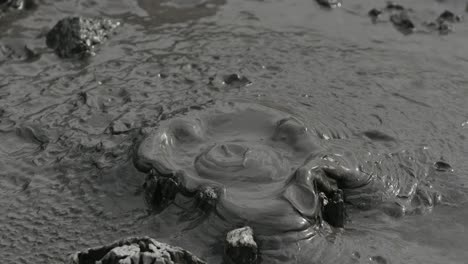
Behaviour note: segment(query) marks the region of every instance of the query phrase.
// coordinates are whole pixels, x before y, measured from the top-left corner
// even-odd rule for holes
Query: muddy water
[[[252,1],[238,0],[216,1],[43,1],[35,10],[3,17],[0,25],[1,45],[13,46],[18,55],[0,59],[0,165],[0,259],[13,263],[61,263],[69,253],[131,235],[146,235],[189,249],[211,263],[221,263],[220,234],[207,232],[210,221],[187,215],[185,207],[171,206],[158,215],[148,210],[143,198],[142,186],[145,176],[133,166],[134,145],[159,125],[160,121],[184,116],[232,98],[269,103],[280,109],[291,109],[317,130],[347,140],[341,147],[347,150],[363,149],[377,153],[410,152],[419,166],[430,169],[434,162],[443,160],[451,165],[453,172],[436,171],[432,185],[442,193],[443,202],[428,213],[395,218],[376,211],[353,211],[344,231],[310,237],[297,243],[289,243],[272,250],[268,262],[290,263],[465,263],[467,258],[468,174],[468,109],[466,42],[468,22],[456,24],[454,33],[445,36],[420,32],[405,37],[386,20],[374,25],[366,13],[372,8],[385,6],[383,1],[358,0],[344,3],[341,9],[329,10],[321,8],[313,1]],[[101,47],[97,55],[85,61],[61,60],[45,47],[44,33],[62,17],[75,14],[112,17],[123,22],[118,34]],[[419,0],[401,2],[415,10],[417,22],[435,19],[445,8],[463,14],[466,1],[444,1]],[[249,86],[244,82],[223,83],[223,77],[236,72],[252,81]],[[21,56],[23,44],[38,56]]]

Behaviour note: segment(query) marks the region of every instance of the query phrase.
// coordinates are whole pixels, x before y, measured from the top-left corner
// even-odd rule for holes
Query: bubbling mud
[[[177,119],[163,121],[157,129],[142,141],[136,153],[135,164],[138,169],[149,174],[146,185],[147,196],[150,204],[162,210],[180,195],[187,197],[209,197],[210,209],[225,223],[218,226],[234,226],[248,223],[267,245],[267,237],[280,236],[291,241],[306,239],[315,235],[320,227],[331,226],[342,227],[345,221],[344,202],[358,208],[379,207],[396,216],[421,207],[428,208],[434,205],[434,195],[430,186],[425,188],[423,176],[403,164],[404,159],[394,153],[389,161],[372,162],[368,159],[362,160],[350,151],[342,151],[318,136],[318,132],[304,123],[299,116],[264,105],[235,101],[217,103],[213,107],[188,114]]]

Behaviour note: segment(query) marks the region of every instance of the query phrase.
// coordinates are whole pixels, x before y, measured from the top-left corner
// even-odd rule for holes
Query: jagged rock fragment
[[[226,258],[229,263],[238,264],[250,264],[257,263],[258,257],[258,249],[257,244],[254,239],[253,229],[247,226],[242,228],[236,229],[229,232],[226,237],[225,246],[225,252]]]

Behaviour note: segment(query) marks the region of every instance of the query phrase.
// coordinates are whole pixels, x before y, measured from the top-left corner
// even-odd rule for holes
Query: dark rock
[[[323,219],[332,226],[341,228],[345,226],[344,225],[346,219],[346,215],[343,196],[343,192],[341,190],[337,190],[332,194],[330,198],[326,200],[326,205],[324,202],[323,215]]]
[[[257,263],[258,255],[258,248],[253,236],[253,231],[249,226],[237,229],[236,229],[229,232],[226,237],[225,246],[225,252],[226,258],[229,263],[238,264],[250,264]]]
[[[164,263],[171,264],[206,264],[206,262],[200,259],[188,251],[181,248],[162,243],[148,237],[132,237],[117,241],[109,245],[89,249],[73,254],[69,259],[69,264],[92,264],[96,263],[109,264],[130,264],[134,263],[143,264]]]
[[[224,83],[228,85],[242,87],[240,86],[245,86],[251,84],[251,81],[244,76],[241,76],[237,74],[229,74],[231,75],[226,75],[224,78]]]
[[[317,2],[321,5],[325,7],[331,8],[340,7],[342,3],[341,2],[340,0],[317,0]]]
[[[409,16],[407,12],[401,12],[390,15],[390,19],[391,21],[398,30],[404,34],[408,34],[412,33],[415,27],[414,23],[412,21]]]
[[[57,54],[62,58],[81,57],[94,54],[95,46],[99,45],[109,38],[109,37],[121,23],[108,19],[95,19],[80,17],[70,17],[61,20],[49,31],[46,37],[46,42],[48,47],[54,49]]]
[[[402,11],[406,9],[402,6],[402,5],[394,3],[395,2],[390,1],[388,3],[387,1],[386,9],[389,10]]]
[[[376,18],[384,12],[380,9],[372,8],[374,9],[371,9],[368,13],[368,15],[372,18]]]
[[[175,198],[178,193],[182,191],[180,186],[179,179],[175,176],[165,176],[155,175],[155,173],[151,173],[147,178],[144,185],[145,193],[145,198],[147,202],[152,208],[158,212],[164,210]]]
[[[447,21],[452,23],[459,22],[462,20],[461,16],[455,15],[453,12],[446,10],[438,17],[437,21]]]

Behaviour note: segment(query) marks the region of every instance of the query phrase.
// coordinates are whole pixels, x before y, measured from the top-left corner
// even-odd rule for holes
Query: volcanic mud
[[[161,122],[158,128],[140,143],[135,156],[135,166],[148,175],[145,185],[146,200],[158,213],[181,200],[193,200],[192,207],[203,205],[201,209],[207,214],[215,214],[219,223],[213,224],[219,233],[226,233],[224,227],[249,225],[259,238],[260,250],[268,248],[269,240],[273,237],[283,243],[293,243],[316,236],[322,230],[329,230],[329,226],[344,227],[346,219],[345,206],[362,210],[380,209],[391,216],[401,216],[409,213],[429,211],[440,198],[426,179],[426,175],[417,169],[409,156],[402,153],[370,154],[367,150],[365,155],[340,147],[340,140],[326,140],[320,137],[313,124],[308,125],[293,113],[275,109],[265,105],[239,101],[217,102],[213,107]]]

